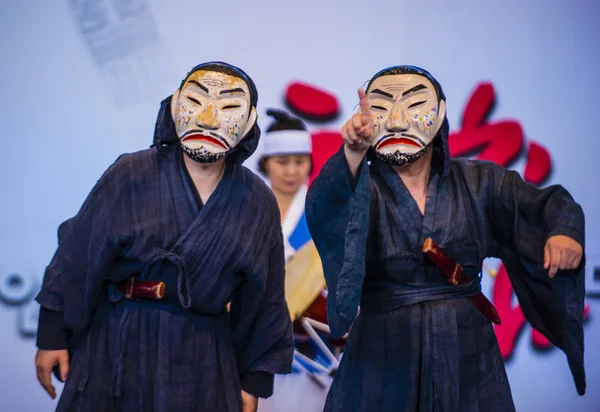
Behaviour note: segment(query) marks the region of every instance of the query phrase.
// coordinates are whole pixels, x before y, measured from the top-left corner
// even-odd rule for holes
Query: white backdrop
[[[283,92],[289,81],[302,80],[336,94],[342,106],[342,117],[326,126],[337,129],[357,104],[356,89],[380,69],[395,64],[414,64],[429,70],[444,86],[452,129],[458,128],[465,103],[478,81],[492,81],[498,97],[492,119],[510,118],[519,120],[527,138],[542,144],[552,155],[553,173],[545,184],[562,183],[582,205],[586,213],[589,290],[600,291],[600,279],[594,284],[593,269],[600,266],[600,187],[598,183],[600,147],[595,109],[600,91],[597,69],[600,64],[600,3],[593,0],[509,0],[498,2],[432,0],[425,2],[401,0],[360,1],[306,0],[297,3],[266,0],[215,2],[187,0],[2,0],[0,7],[1,142],[0,194],[0,321],[3,326],[0,344],[0,410],[9,412],[52,410],[54,405],[36,382],[33,364],[37,307],[32,298],[55,248],[58,224],[75,213],[99,176],[121,153],[149,147],[159,102],[174,90],[190,68],[201,62],[220,59],[242,67],[255,81],[259,91],[260,124],[266,125],[265,107],[283,107]],[[518,411],[600,411],[600,300],[589,296],[590,318],[586,325],[588,395],[578,398],[563,354],[556,349],[540,353],[531,347],[528,326],[517,342],[515,352],[507,367]],[[512,167],[522,171],[523,163],[518,161]],[[255,168],[256,156],[247,164]]]

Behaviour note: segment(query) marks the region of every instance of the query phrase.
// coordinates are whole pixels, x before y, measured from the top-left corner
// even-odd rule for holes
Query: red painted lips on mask
[[[414,146],[419,148],[423,147],[420,144],[413,140],[409,138],[402,137],[400,138],[388,138],[382,141],[377,147],[378,150],[391,145],[401,144]]]
[[[212,144],[219,146],[226,150],[228,149],[225,144],[218,139],[213,137],[202,134],[191,134],[187,136],[186,136],[182,139],[182,143],[183,142],[190,140],[198,140],[205,141]]]

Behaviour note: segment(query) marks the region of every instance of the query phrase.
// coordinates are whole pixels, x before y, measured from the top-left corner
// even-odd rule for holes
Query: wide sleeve
[[[357,314],[366,266],[366,248],[369,226],[370,200],[371,202],[369,168],[365,157],[356,177],[352,177],[342,148],[330,158],[311,185],[307,194],[306,205],[307,224],[320,256],[328,289],[327,308],[328,324],[334,338],[340,338],[348,331]]]
[[[552,280],[543,266],[545,242],[553,235],[569,236],[585,247],[585,223],[583,209],[561,185],[555,185],[541,189],[523,181],[518,173],[495,166],[491,186],[494,191],[491,205],[493,209],[490,214],[494,240],[497,244],[497,256],[502,259],[524,314],[528,321],[554,344],[565,352],[579,393],[585,393],[585,374],[583,362],[583,320],[585,291],[584,282],[584,258],[576,270],[560,270]]]
[[[91,191],[77,215],[62,224],[59,230],[59,244],[51,262],[46,269],[41,290],[35,299],[42,305],[38,335],[38,347],[43,348],[57,348],[64,345],[63,335],[69,337],[69,345],[73,345],[85,330],[90,322],[107,270],[115,255],[115,244],[112,234],[112,224],[115,220],[119,183],[115,177],[118,167],[116,162],[104,174]],[[64,335],[56,329],[64,328]]]
[[[519,251],[533,262],[543,262],[543,249],[539,251],[539,243],[543,241],[543,247],[547,239],[555,235],[564,235],[572,238],[583,246],[585,234],[585,222],[582,208],[562,186],[554,185],[541,189],[524,181],[518,173],[498,167],[495,171],[495,186],[493,215],[496,222],[502,223],[496,226],[495,238],[503,246]]]
[[[272,223],[274,234],[265,242],[267,249],[259,255],[266,256],[265,261],[257,261],[254,266],[257,272],[238,288],[231,305],[231,321],[233,341],[237,357],[242,389],[256,397],[267,398],[273,394],[273,374],[286,374],[291,372],[294,347],[291,319],[285,298],[285,270],[283,236],[278,223]],[[267,279],[263,286],[259,285],[261,279]]]

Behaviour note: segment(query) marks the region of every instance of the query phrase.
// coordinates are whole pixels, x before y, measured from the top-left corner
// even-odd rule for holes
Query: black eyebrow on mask
[[[220,91],[219,95],[228,94],[237,93],[241,93],[246,94],[244,90],[241,88],[235,88],[233,89],[229,89]]]
[[[373,89],[370,93],[370,94],[377,93],[375,94],[380,94],[384,96],[389,97],[391,99],[393,99],[393,95],[389,93],[383,91],[379,89]]]
[[[194,80],[189,80],[188,84],[189,83],[194,84],[201,88],[201,89],[207,93],[208,93],[208,89],[205,86],[198,82]]]
[[[418,84],[420,85],[415,86],[410,89],[409,89],[402,93],[402,96],[424,89],[426,89],[426,86],[422,84]]]

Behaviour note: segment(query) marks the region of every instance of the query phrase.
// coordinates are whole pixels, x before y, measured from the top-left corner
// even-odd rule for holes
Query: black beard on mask
[[[194,149],[188,147],[180,142],[180,144],[184,152],[193,160],[200,163],[213,163],[226,155],[230,152],[228,151],[218,153],[214,153],[210,152],[203,147],[198,148]]]
[[[420,158],[428,151],[429,145],[423,148],[417,152],[413,153],[404,153],[397,151],[393,153],[389,153],[385,154],[376,151],[376,155],[385,162],[392,166],[402,166],[408,163],[412,163]]]

